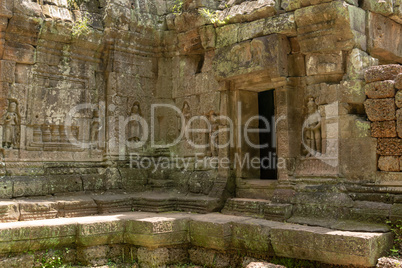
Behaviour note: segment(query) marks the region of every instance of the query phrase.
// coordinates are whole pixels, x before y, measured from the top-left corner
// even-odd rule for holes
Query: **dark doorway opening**
[[[260,148],[260,158],[261,162],[260,173],[260,178],[273,180],[277,179],[277,161],[276,144],[275,117],[274,94],[274,90],[269,90],[258,93],[258,99],[259,115],[267,120],[259,119],[259,129],[261,130],[259,133],[260,145],[263,145],[263,148]]]

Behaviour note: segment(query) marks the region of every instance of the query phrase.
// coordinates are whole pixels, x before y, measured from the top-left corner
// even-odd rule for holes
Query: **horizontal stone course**
[[[320,261],[326,263],[346,265],[359,265],[365,267],[370,267],[375,265],[377,259],[388,250],[392,243],[392,235],[388,233],[365,233],[338,231],[317,227],[310,227],[294,224],[290,224],[246,217],[240,217],[216,213],[203,215],[179,213],[165,213],[161,214],[137,212],[128,212],[99,216],[12,223],[0,223],[0,253],[16,253],[28,250],[43,250],[56,245],[70,247],[74,245],[88,247],[126,243],[152,250],[158,248],[189,244],[207,249],[216,249],[224,251],[234,249],[257,252],[269,255]]]
[[[0,222],[38,220],[58,218],[80,217],[101,214],[133,211],[164,212],[177,210],[184,211],[189,211],[201,213],[207,213],[215,210],[219,205],[218,199],[204,196],[180,195],[173,196],[165,193],[154,194],[149,192],[141,192],[143,193],[109,194],[100,194],[90,193],[86,195],[73,195],[52,197],[48,198],[40,197],[16,199],[12,201],[0,201]]]

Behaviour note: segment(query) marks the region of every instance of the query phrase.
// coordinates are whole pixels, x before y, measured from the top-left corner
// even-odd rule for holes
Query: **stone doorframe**
[[[299,137],[294,137],[300,134],[291,127],[293,116],[289,116],[289,112],[295,114],[295,109],[289,106],[289,102],[288,93],[292,92],[291,87],[287,86],[284,78],[278,79],[273,84],[271,79],[266,80],[266,88],[253,91],[239,88],[236,88],[236,83],[231,82],[225,84],[225,90],[221,90],[221,114],[229,116],[235,124],[234,146],[227,150],[219,150],[219,157],[230,157],[233,170],[233,174],[236,178],[236,197],[271,199],[278,185],[288,180],[292,165],[296,156],[300,152],[294,148],[300,148],[300,145],[294,146],[295,140],[299,141]],[[275,90],[274,100],[275,104],[277,153],[277,157],[283,159],[283,164],[278,167],[278,173],[277,180],[261,180],[259,176],[260,170],[251,170],[240,166],[238,161],[243,162],[246,154],[249,154],[249,159],[255,156],[260,157],[260,150],[246,145],[243,132],[239,140],[239,128],[242,133],[248,119],[259,114],[258,107],[258,93],[267,90]],[[249,135],[251,140],[256,144],[259,142],[259,134],[256,132]],[[249,129],[253,128],[258,129],[258,121],[254,120],[249,126]],[[220,167],[220,174],[230,175],[230,171],[225,171]],[[226,141],[229,137],[221,134],[220,141]]]
[[[232,165],[232,170],[219,169],[220,176],[236,176],[236,196],[241,197],[261,198],[270,199],[278,182],[288,179],[289,159],[292,155],[289,137],[293,134],[290,125],[288,114],[294,111],[289,105],[288,91],[292,88],[288,86],[287,78],[288,74],[288,55],[290,51],[289,41],[284,35],[274,34],[246,41],[222,48],[217,50],[213,65],[216,78],[221,84],[221,97],[220,114],[228,116],[235,124],[234,129],[236,129],[234,146],[226,149],[220,149],[219,158],[230,157]],[[259,170],[257,172],[234,165],[235,161],[235,155],[242,156],[248,153],[252,156],[259,156],[259,150],[244,145],[244,134],[239,142],[238,128],[243,129],[244,125],[249,118],[259,114],[258,107],[258,93],[263,91],[275,89],[275,115],[280,119],[276,127],[277,137],[277,157],[284,158],[286,163],[284,169],[278,169],[278,181],[264,181],[259,179]],[[250,138],[256,145],[259,141],[258,132],[250,134]],[[220,143],[229,139],[228,134],[220,133],[219,139]],[[258,128],[258,120],[254,120],[248,127],[252,128]],[[242,113],[238,114],[238,102],[240,101]],[[227,128],[223,124],[221,128]]]

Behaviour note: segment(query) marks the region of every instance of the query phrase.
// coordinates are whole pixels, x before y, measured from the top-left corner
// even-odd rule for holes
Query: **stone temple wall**
[[[216,202],[212,208],[193,199],[189,210],[205,205],[201,210],[219,210],[227,197],[260,198],[293,205],[295,216],[339,217],[351,211],[364,219],[366,203],[386,207],[376,219],[387,218],[391,205],[402,202],[401,173],[379,172],[377,164],[377,150],[376,123],[371,124],[370,102],[378,102],[369,93],[367,102],[365,91],[374,81],[364,79],[364,71],[371,66],[402,62],[401,37],[402,25],[401,5],[399,1],[350,0],[342,1],[267,0],[263,1],[184,1],[182,12],[174,12],[175,1],[109,0],[85,1],[79,6],[70,7],[67,1],[2,0],[0,4],[0,101],[2,160],[1,173],[4,186],[0,191],[0,198],[12,198],[92,191],[167,192],[175,194],[175,207],[187,195]],[[278,170],[278,181],[260,182],[258,169],[240,168],[233,163],[249,156],[260,156],[260,151],[247,146],[240,132],[234,131],[234,138],[224,131],[219,133],[219,144],[232,140],[232,145],[218,150],[212,148],[194,149],[184,140],[169,148],[182,128],[183,120],[196,116],[205,118],[210,124],[214,115],[229,116],[235,129],[242,129],[250,117],[258,114],[258,92],[275,89],[275,116],[281,119],[276,126],[277,155],[284,163]],[[152,128],[154,135],[139,148],[132,148],[121,142],[121,136],[136,138],[140,128],[125,126],[126,119],[139,114]],[[312,106],[321,123],[320,136],[313,143],[321,149],[316,153],[306,152],[303,125],[310,113],[307,108]],[[167,168],[154,167],[141,168],[131,161],[130,154],[138,160],[145,159],[155,161],[168,158]],[[200,15],[200,8],[208,8],[225,23],[220,24]],[[172,105],[185,114],[184,119],[165,106],[152,112],[152,104]],[[85,13],[90,19],[89,31],[78,35]],[[195,133],[190,140],[205,142],[211,133]],[[231,160],[227,168],[211,162],[213,157]],[[223,130],[230,125],[227,121],[214,122],[214,129]],[[188,168],[176,168],[177,158],[188,160]],[[193,123],[193,127],[203,129],[206,123],[199,120]],[[82,143],[92,142],[90,146],[78,146],[67,137]],[[250,134],[252,140],[258,144],[258,135]],[[70,110],[84,104],[77,112]],[[255,120],[250,127],[258,128]],[[69,111],[71,124],[67,124]]]

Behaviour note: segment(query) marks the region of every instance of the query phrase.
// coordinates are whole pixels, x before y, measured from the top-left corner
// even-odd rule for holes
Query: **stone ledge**
[[[223,211],[222,209],[222,213],[226,214],[250,216],[254,217],[280,221],[287,220],[291,216],[292,212],[292,205],[288,204],[284,204],[272,203],[270,201],[261,199],[234,198],[233,198],[226,201]]]
[[[220,206],[219,199],[206,196],[191,195],[148,192],[140,193],[117,193],[95,194],[95,193],[54,197],[44,196],[36,198],[26,198],[7,200],[0,200],[0,222],[8,222],[38,220],[75,217],[80,217],[101,214],[136,211],[157,212],[180,211],[188,211],[200,213],[206,213],[216,211]]]
[[[102,216],[56,219],[26,222],[6,223],[0,223],[0,253],[19,253],[29,250],[44,250],[56,246],[71,247],[75,245],[89,247],[102,245],[125,244],[144,247],[151,249],[175,246],[195,246],[224,251],[240,250],[260,252],[268,256],[277,256],[318,261],[331,264],[352,265],[367,267],[375,266],[377,259],[387,253],[392,244],[392,235],[388,233],[375,233],[338,231],[325,228],[305,226],[244,217],[240,217],[215,213],[203,215],[179,213],[165,213],[161,214],[137,212],[129,212]]]

